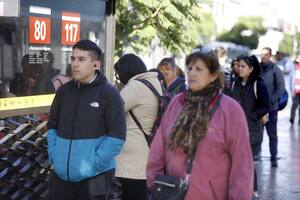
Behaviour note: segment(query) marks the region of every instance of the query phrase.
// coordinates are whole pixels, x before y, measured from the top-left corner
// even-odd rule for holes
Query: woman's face
[[[243,80],[247,80],[252,72],[253,71],[253,67],[249,66],[244,60],[240,60],[239,65],[240,70],[239,71],[239,75]]]
[[[159,69],[164,76],[166,83],[168,86],[174,81],[177,75],[176,67],[174,70],[172,67],[171,67],[167,65],[159,65],[158,69]]]
[[[217,77],[217,74],[211,74],[205,63],[200,59],[190,63],[187,67],[187,74],[188,86],[190,90],[194,91],[198,91],[204,88],[209,84],[214,81]]]
[[[238,75],[239,73],[239,69],[240,71],[239,66],[239,60],[238,62],[237,60],[233,62],[232,70],[234,73],[234,74]]]

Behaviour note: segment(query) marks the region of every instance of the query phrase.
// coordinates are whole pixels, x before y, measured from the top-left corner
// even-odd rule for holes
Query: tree
[[[205,40],[213,34],[214,30],[213,18],[204,12],[199,5],[197,0],[117,0],[116,21],[116,53],[119,57],[125,50],[139,53],[144,52],[144,53],[149,49],[150,43],[154,38],[159,38],[161,47],[174,53],[191,51],[190,50],[199,43],[200,40]],[[208,23],[208,28],[204,27]],[[203,36],[199,37],[201,33]]]
[[[293,51],[293,36],[289,34],[284,34],[284,36],[281,42],[280,42],[278,50],[281,52],[286,53],[284,54],[292,55]]]
[[[242,45],[247,46],[251,49],[253,49],[257,48],[259,36],[265,33],[266,31],[264,27],[263,26],[263,20],[261,17],[251,16],[245,16],[239,18],[237,23],[230,29],[232,30],[222,33],[217,39],[220,41],[224,41],[231,42]]]

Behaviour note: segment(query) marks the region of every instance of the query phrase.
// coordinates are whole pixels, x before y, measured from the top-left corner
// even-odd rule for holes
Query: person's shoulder
[[[74,87],[74,84],[76,84],[74,80],[73,79],[69,81],[60,86],[57,90],[56,93],[57,94],[61,93],[61,94],[66,92],[70,90]]]
[[[171,99],[169,105],[169,107],[171,107],[175,105],[179,105],[178,104],[182,106],[186,103],[187,99],[187,92],[185,91],[186,92],[181,92],[177,94],[173,97]]]
[[[264,79],[260,76],[259,75],[256,79],[256,82],[259,84],[264,84]]]
[[[232,115],[232,113],[237,113],[234,111],[241,110],[240,104],[234,99],[231,97],[225,94],[220,94],[222,95],[220,101],[220,107],[223,112],[228,113]]]
[[[101,91],[102,90],[104,94],[109,94],[114,95],[119,94],[119,90],[118,92],[117,88],[107,81],[104,81],[104,83],[103,81],[99,87],[101,87]]]

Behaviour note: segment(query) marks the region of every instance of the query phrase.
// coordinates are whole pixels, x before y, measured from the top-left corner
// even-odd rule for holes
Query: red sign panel
[[[62,15],[62,44],[65,45],[73,45],[78,41],[80,40],[80,13],[63,12]]]
[[[29,40],[30,44],[50,44],[51,38],[51,22],[50,18],[35,17],[31,16],[30,15],[29,22],[30,26],[29,33]]]

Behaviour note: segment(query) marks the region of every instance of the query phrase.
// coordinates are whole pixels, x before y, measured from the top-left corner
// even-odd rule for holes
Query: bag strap
[[[187,182],[189,179],[189,177],[192,171],[193,163],[195,158],[196,150],[192,155],[190,159],[189,158],[187,164],[186,177]],[[222,94],[219,94],[212,107],[209,111],[209,120],[211,119],[216,110],[220,103],[220,100],[222,96]]]
[[[253,87],[254,89],[254,93],[257,100],[257,79],[254,83]]]
[[[161,96],[157,90],[148,80],[144,79],[135,79],[138,81],[142,83],[148,87],[157,97],[160,97]]]
[[[132,110],[129,110],[129,113],[136,124],[143,133],[149,147],[150,147],[150,141],[148,140],[148,136],[143,129],[142,126],[134,114]]]
[[[136,124],[143,133],[147,142],[147,143],[150,148],[150,142],[148,138],[148,136],[144,130],[141,124],[138,120],[136,116],[134,114],[132,110],[130,110],[129,113]],[[159,98],[161,96],[154,86],[147,80],[145,79],[135,79],[138,81],[142,83],[148,87],[155,95],[156,96]]]

